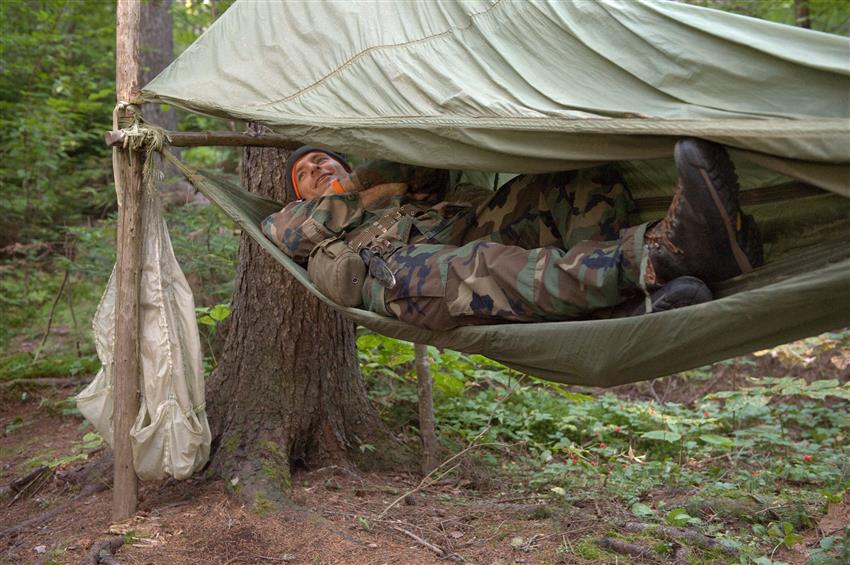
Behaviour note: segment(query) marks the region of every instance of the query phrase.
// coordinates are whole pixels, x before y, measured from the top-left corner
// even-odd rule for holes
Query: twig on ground
[[[90,550],[87,560],[86,565],[97,565],[101,564],[108,565],[121,565],[119,561],[114,557],[114,553],[123,545],[125,541],[123,536],[114,536],[114,537],[95,543]]]
[[[735,549],[701,533],[688,529],[669,526],[647,524],[635,522],[629,522],[624,525],[624,529],[630,532],[637,533],[648,532],[654,534],[659,534],[665,537],[678,541],[688,541],[705,548],[716,549],[731,555],[735,555],[739,552]]]
[[[597,541],[597,545],[601,548],[611,550],[617,553],[634,556],[655,561],[661,561],[661,555],[654,551],[637,544],[625,542],[614,538],[603,538]]]
[[[17,386],[44,387],[67,387],[80,385],[86,383],[85,379],[71,378],[18,378],[0,383],[0,387],[7,389]]]
[[[488,445],[500,445],[495,443],[487,444],[478,444],[477,442],[491,429],[498,406],[505,402],[522,382],[526,376],[524,374],[517,382],[498,402],[494,408],[486,426],[470,442],[465,448],[458,453],[452,456],[436,467],[422,479],[415,488],[401,495],[388,505],[377,517],[379,519],[384,517],[386,513],[406,497],[416,493],[426,485],[434,474],[464,455],[472,449],[476,447],[482,447]],[[439,475],[440,479],[453,469]]]
[[[338,472],[342,474],[346,474],[361,483],[361,486],[365,487],[365,483],[362,477],[350,469],[337,465],[331,465],[307,472],[304,476],[311,476],[318,475],[326,471],[331,471],[332,476]]]
[[[404,534],[423,546],[435,553],[441,557],[447,557],[447,552],[441,548],[427,541],[413,533],[405,529],[398,526],[392,526],[393,529]]]

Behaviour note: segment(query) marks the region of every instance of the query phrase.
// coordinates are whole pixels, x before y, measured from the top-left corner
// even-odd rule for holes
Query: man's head
[[[341,179],[351,171],[351,167],[342,156],[334,152],[309,146],[304,146],[293,152],[289,159],[285,172],[285,181],[299,199],[310,199],[327,193],[331,188],[332,181]]]

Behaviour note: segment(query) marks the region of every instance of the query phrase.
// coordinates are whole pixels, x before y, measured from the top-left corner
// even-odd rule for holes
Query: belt
[[[395,226],[406,216],[414,216],[418,211],[417,207],[407,204],[396,209],[382,216],[347,241],[348,246],[354,251],[358,253],[368,268],[370,274],[383,286],[387,288],[393,288],[396,283],[394,274],[387,264],[385,259],[397,248],[394,244],[384,237],[387,232]]]

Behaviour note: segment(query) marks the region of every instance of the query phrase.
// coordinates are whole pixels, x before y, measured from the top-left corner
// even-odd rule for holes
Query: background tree
[[[355,326],[311,295],[252,239],[242,236],[235,287],[225,343],[219,364],[208,381],[207,402],[214,437],[211,467],[255,509],[284,502],[291,469],[296,466],[319,467],[333,464],[346,465],[349,460],[366,461],[362,455],[387,443],[389,435],[367,398],[355,355]],[[246,148],[243,160],[242,185],[261,195],[283,201],[291,199],[284,191],[283,173],[287,150]]]
[[[146,84],[155,77],[170,64],[174,56],[174,49],[172,7],[172,0],[149,0],[142,3],[140,24],[142,40],[142,52],[141,57],[143,69],[141,83]],[[148,121],[156,124],[168,130],[177,130],[177,112],[172,108],[163,108],[162,104],[149,104],[143,106],[142,113]]]

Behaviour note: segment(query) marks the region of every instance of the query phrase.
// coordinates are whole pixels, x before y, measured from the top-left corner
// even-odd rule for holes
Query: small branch
[[[655,561],[661,561],[661,555],[654,551],[637,544],[630,543],[620,540],[612,538],[603,538],[597,541],[597,545],[602,548],[616,552],[625,555],[630,555]]]
[[[497,408],[510,397],[516,388],[520,386],[526,375],[523,375],[517,382],[515,386],[510,389],[508,393],[501,398],[494,408],[489,420],[484,429],[470,441],[469,445],[460,452],[449,458],[442,463],[425,476],[415,488],[401,495],[388,505],[377,517],[377,519],[383,518],[387,512],[400,502],[400,501],[422,489],[434,474],[465,454],[472,449],[478,446],[477,443],[491,428],[493,424],[493,419],[497,412]],[[448,473],[448,471],[441,474],[440,477]],[[483,446],[489,444],[480,444]]]
[[[97,565],[101,564],[108,565],[120,565],[120,562],[115,559],[114,554],[124,543],[124,536],[114,536],[112,538],[95,543],[92,547],[89,553],[86,565]]]
[[[46,342],[50,332],[55,314],[56,307],[62,295],[70,275],[70,270],[66,269],[62,282],[51,307],[48,319],[47,327],[40,343],[36,350],[32,363],[34,365],[37,361]]]
[[[394,530],[398,531],[406,535],[421,545],[432,551],[441,557],[446,557],[447,552],[441,548],[427,541],[413,533],[400,527],[396,526],[392,526]]]

